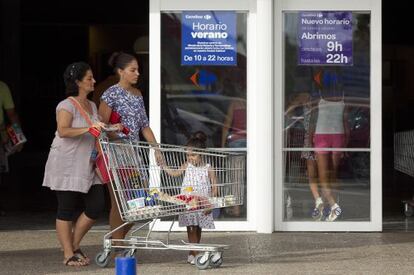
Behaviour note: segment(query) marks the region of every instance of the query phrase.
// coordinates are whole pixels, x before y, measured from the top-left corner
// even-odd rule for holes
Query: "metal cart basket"
[[[394,167],[395,169],[412,177],[414,177],[414,145],[413,147],[414,139],[414,133],[413,129],[408,131],[396,132],[394,135]],[[414,213],[414,196],[412,199],[408,199],[402,200],[404,207],[404,213],[407,217],[411,217]]]
[[[111,253],[116,249],[120,249],[123,256],[134,256],[138,249],[168,249],[189,251],[190,250],[204,252],[198,254],[195,259],[195,265],[200,269],[205,269],[209,267],[219,267],[222,263],[222,252],[229,247],[223,244],[199,244],[182,242],[177,244],[170,243],[170,233],[177,215],[211,210],[217,208],[229,207],[243,204],[243,199],[245,179],[245,154],[224,152],[219,150],[191,148],[189,147],[160,144],[151,144],[144,142],[116,142],[100,139],[100,144],[104,157],[105,165],[109,174],[111,187],[114,193],[121,217],[124,222],[121,226],[107,233],[104,237],[103,250],[95,256],[95,261],[99,266],[104,267],[108,265]],[[164,241],[151,238],[151,233],[157,220],[163,217],[173,217],[170,228]],[[199,162],[190,167],[195,170],[208,167],[208,184],[200,185],[197,176],[191,177],[198,174],[189,172],[188,164],[190,155],[197,156]],[[143,221],[143,225],[133,229],[125,239],[111,239],[112,233],[138,221]],[[139,232],[148,226],[148,231],[144,237],[137,236]]]

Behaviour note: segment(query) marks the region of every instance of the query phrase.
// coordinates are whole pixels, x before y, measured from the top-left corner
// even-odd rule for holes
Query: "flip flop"
[[[81,250],[79,247],[78,250],[77,248],[74,252],[73,250],[74,255],[75,255],[79,258],[84,260],[85,262],[89,264],[90,260]]]
[[[77,267],[80,266],[84,266],[87,264],[84,264],[83,260],[77,256],[75,255],[73,255],[73,256],[66,260],[65,265],[68,266],[73,266]],[[72,263],[82,263],[78,265],[69,264]]]

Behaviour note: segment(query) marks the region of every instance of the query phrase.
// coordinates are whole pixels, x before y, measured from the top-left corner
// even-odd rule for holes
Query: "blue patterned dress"
[[[129,92],[118,84],[115,84],[106,90],[102,95],[101,100],[105,102],[111,109],[119,114],[121,118],[121,123],[130,130],[128,137],[134,141],[139,141],[139,132],[143,129],[149,126],[148,118],[146,112],[142,95],[134,95]],[[125,137],[124,133],[118,133],[121,138]]]

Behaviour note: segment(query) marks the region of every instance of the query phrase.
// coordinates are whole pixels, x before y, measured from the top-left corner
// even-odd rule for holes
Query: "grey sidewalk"
[[[268,234],[221,232],[203,234],[203,241],[207,243],[221,243],[231,245],[231,249],[225,252],[223,266],[218,269],[199,271],[185,262],[187,252],[177,251],[138,251],[137,259],[138,265],[138,274],[279,274],[414,274],[413,254],[414,250],[414,232],[378,233],[280,233]],[[0,274],[115,274],[113,264],[108,268],[102,269],[93,263],[87,267],[67,267],[62,264],[62,258],[55,232],[51,230],[32,230],[16,231],[0,231]],[[83,245],[84,251],[92,258],[102,248],[101,241],[105,231],[97,227],[86,236]],[[183,233],[173,233],[173,239],[180,240],[186,237]],[[154,237],[163,238],[166,234],[160,233],[155,233]]]

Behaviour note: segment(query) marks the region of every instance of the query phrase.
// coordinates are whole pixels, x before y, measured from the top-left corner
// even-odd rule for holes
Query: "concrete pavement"
[[[203,242],[208,243],[220,243],[232,245],[230,249],[224,253],[222,268],[200,271],[186,263],[186,252],[178,251],[139,250],[137,256],[138,268],[138,274],[295,274],[414,274],[414,264],[412,260],[414,249],[414,232],[366,233],[280,233],[266,234],[217,232],[203,234]],[[113,262],[108,268],[100,268],[93,262],[89,267],[67,267],[62,264],[62,258],[55,232],[51,230],[15,230],[11,231],[0,231],[0,274],[18,275],[23,274],[115,274]],[[97,227],[86,235],[83,245],[83,249],[92,259],[102,248],[102,237],[106,231]],[[173,239],[178,241],[187,237],[182,233],[173,233]],[[155,233],[154,238],[165,238],[165,233]]]

